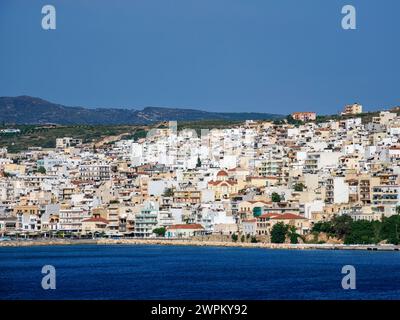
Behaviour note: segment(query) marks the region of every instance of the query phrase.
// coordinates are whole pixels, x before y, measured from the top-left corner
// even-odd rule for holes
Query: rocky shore
[[[24,240],[0,241],[0,247],[42,246],[65,245],[83,245],[87,244],[98,245],[161,245],[184,246],[203,246],[226,247],[251,248],[280,249],[305,250],[360,250],[383,251],[400,251],[400,246],[392,245],[354,245],[332,244],[295,244],[255,243],[230,242],[224,241],[206,241],[187,239],[72,239],[42,239],[38,240]]]

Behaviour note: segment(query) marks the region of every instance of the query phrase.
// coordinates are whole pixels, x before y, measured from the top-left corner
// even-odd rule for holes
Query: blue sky
[[[211,111],[232,112],[254,111],[286,114],[295,111],[309,110],[325,114],[337,113],[346,103],[360,102],[369,110],[400,105],[400,24],[400,0],[301,0],[96,0],[28,0],[0,0],[0,96],[30,95],[67,105],[123,107],[142,108],[146,106],[188,107]],[[46,31],[41,28],[41,7],[46,4],[55,5],[57,12],[57,30]],[[357,30],[342,30],[341,25],[341,7],[350,3],[357,8]]]

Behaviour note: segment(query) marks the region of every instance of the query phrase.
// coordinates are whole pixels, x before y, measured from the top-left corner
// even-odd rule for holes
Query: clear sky
[[[254,111],[286,114],[295,111],[316,111],[323,114],[337,113],[346,103],[360,102],[369,110],[400,105],[400,0],[143,0],[0,0],[0,96],[30,95],[67,105],[143,108],[147,106],[189,107],[210,111],[233,112]],[[355,5],[357,12],[357,30],[343,30],[341,26],[341,7],[347,4]],[[41,26],[42,6],[50,3],[56,7],[57,30],[44,31]]]

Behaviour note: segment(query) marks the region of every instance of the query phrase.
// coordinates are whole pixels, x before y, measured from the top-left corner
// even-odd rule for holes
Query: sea
[[[175,246],[149,245],[72,245],[59,246],[0,247],[0,300],[60,300],[69,299],[90,300],[94,299],[115,300],[176,300],[315,300],[333,299],[337,300],[372,299],[400,300],[400,252],[384,251],[304,250],[282,250],[255,248]],[[43,278],[49,275],[48,270],[43,266],[51,266],[54,277],[51,281],[54,288],[43,289]],[[344,289],[342,283],[348,274],[345,266],[353,266],[352,288]]]

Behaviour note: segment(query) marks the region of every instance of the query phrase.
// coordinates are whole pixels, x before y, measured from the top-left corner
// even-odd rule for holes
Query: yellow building
[[[25,165],[21,165],[10,163],[4,165],[4,170],[2,170],[6,173],[16,175],[24,175],[26,171],[26,167]]]
[[[200,203],[201,199],[201,191],[193,189],[194,190],[187,190],[189,189],[185,190],[175,191],[173,196],[174,202],[178,203],[195,205],[196,204]]]
[[[82,233],[84,234],[91,233],[93,234],[97,232],[100,233],[105,231],[109,222],[105,219],[100,217],[91,217],[93,218],[86,219],[82,221]]]
[[[209,189],[213,190],[215,194],[215,200],[228,199],[232,194],[236,194],[238,191],[238,185],[236,181],[230,180],[226,180],[228,181],[210,181],[208,184]]]
[[[357,103],[353,103],[355,104],[347,105],[345,106],[343,112],[340,114],[345,115],[353,115],[362,113],[362,105],[361,105]]]
[[[209,189],[214,191],[215,197],[216,200],[227,199],[233,194],[234,194],[238,193],[239,187],[239,185],[237,181],[229,178],[229,176],[227,172],[223,170],[222,170],[217,173],[217,180],[215,181],[209,181],[208,183],[208,187]]]
[[[275,224],[279,223],[283,223],[289,226],[294,226],[296,229],[296,233],[303,235],[307,233],[310,228],[310,224],[309,220],[304,217],[295,214],[289,213],[280,214],[274,213],[268,213],[260,216],[257,220],[257,233],[260,235],[270,235],[272,229]]]

